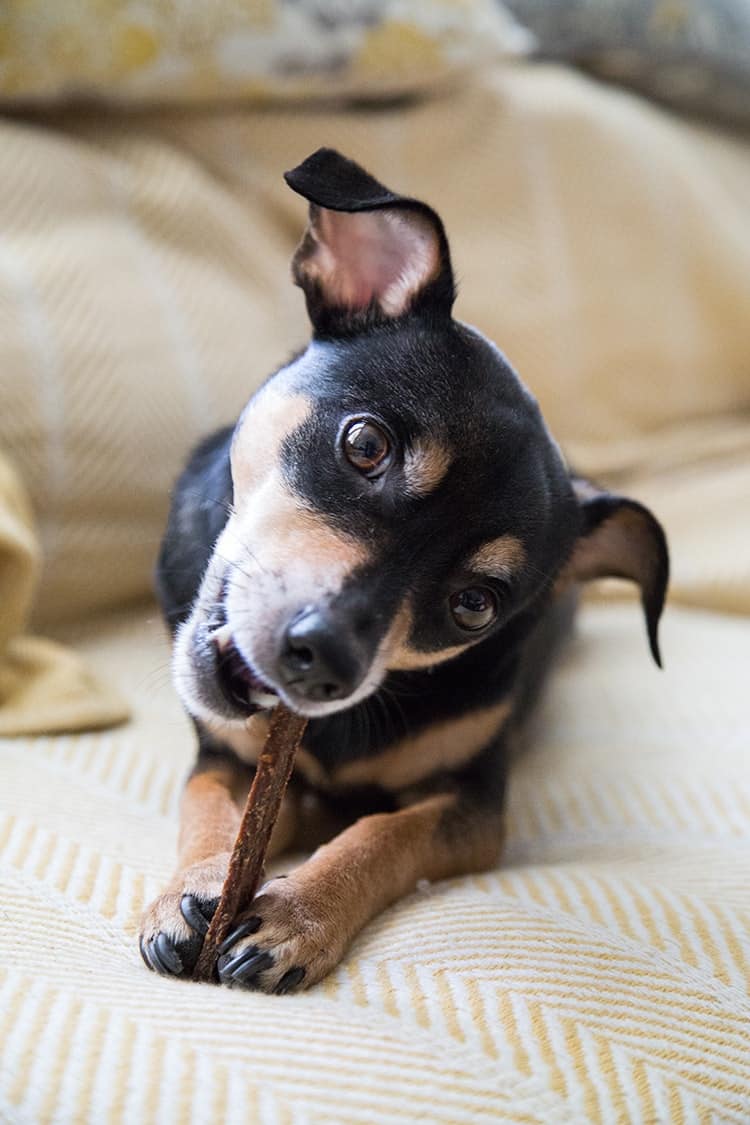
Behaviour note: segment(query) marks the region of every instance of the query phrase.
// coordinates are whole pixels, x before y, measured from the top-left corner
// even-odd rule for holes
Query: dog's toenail
[[[229,976],[231,982],[247,984],[262,971],[274,963],[274,956],[266,951],[260,952],[256,950],[254,956],[246,956],[237,959],[236,963],[229,965],[225,970],[225,975]]]
[[[180,975],[183,970],[183,964],[181,959],[168,936],[164,933],[160,933],[157,938],[155,944],[159,959],[166,967],[168,971],[175,975]]]
[[[209,928],[209,924],[218,903],[218,899],[208,903],[202,903],[194,895],[184,895],[181,900],[180,909],[184,919],[197,933],[204,936]]]
[[[257,946],[251,946],[238,953],[226,953],[218,958],[217,965],[217,970],[222,978],[231,976],[235,970],[254,958],[259,952]]]
[[[253,916],[235,928],[225,939],[220,945],[218,949],[219,954],[226,953],[231,947],[235,943],[242,938],[257,932],[263,922],[259,916]]]
[[[304,978],[306,971],[304,967],[298,966],[287,971],[282,977],[274,990],[277,995],[285,994],[295,988]]]
[[[152,971],[154,971],[154,967],[150,959],[148,952],[148,943],[145,943],[142,934],[139,938],[139,949],[143,960],[146,966]]]

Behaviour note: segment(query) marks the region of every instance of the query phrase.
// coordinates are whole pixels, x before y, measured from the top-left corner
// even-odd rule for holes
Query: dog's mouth
[[[274,688],[269,684],[249,665],[240,652],[232,636],[230,626],[225,623],[211,633],[211,638],[215,651],[216,674],[218,685],[227,702],[248,717],[255,713],[275,706],[278,702],[278,695]]]

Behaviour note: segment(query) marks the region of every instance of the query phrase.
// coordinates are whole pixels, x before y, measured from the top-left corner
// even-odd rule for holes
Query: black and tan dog
[[[453,319],[454,284],[446,238],[438,215],[423,203],[396,195],[333,150],[320,150],[285,177],[290,187],[311,201],[309,224],[293,262],[294,277],[305,293],[314,334],[308,348],[270,378],[252,398],[236,426],[209,438],[194,454],[177,487],[160,560],[158,582],[161,601],[174,636],[174,674],[178,691],[197,728],[200,749],[182,803],[178,870],[166,891],[147,909],[142,925],[141,951],[152,970],[177,975],[190,972],[216,902],[269,713],[278,698],[311,719],[272,842],[273,849],[320,847],[299,868],[266,884],[221,953],[220,980],[279,993],[317,982],[336,965],[361,927],[417,884],[495,865],[503,840],[503,796],[511,737],[549,653],[573,583],[602,575],[620,575],[640,585],[652,653],[659,662],[657,630],[667,585],[668,557],[663,530],[647,508],[571,476],[535,402],[497,348],[477,331]]]

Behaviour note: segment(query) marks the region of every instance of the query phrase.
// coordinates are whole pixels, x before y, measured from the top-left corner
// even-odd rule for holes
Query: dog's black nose
[[[309,700],[325,702],[346,698],[356,689],[368,669],[362,649],[355,636],[349,634],[344,626],[313,607],[294,618],[287,628],[283,638],[279,661],[282,678],[286,685]]]

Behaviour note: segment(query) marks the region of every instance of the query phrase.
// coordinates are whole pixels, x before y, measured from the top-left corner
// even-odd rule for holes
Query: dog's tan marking
[[[420,439],[413,444],[407,451],[404,458],[404,471],[407,492],[418,497],[423,497],[434,491],[446,475],[452,460],[450,451],[442,445],[436,442]]]
[[[262,486],[255,490],[252,506],[243,516],[238,514],[237,531],[253,543],[253,556],[245,559],[244,569],[266,571],[270,568],[283,568],[287,578],[289,566],[299,565],[307,572],[318,572],[321,578],[348,573],[367,559],[368,555],[363,545],[356,540],[334,529],[321,515],[303,506],[300,500],[286,487],[279,468],[269,473]]]
[[[413,736],[400,741],[379,755],[350,762],[339,768],[332,776],[332,784],[344,786],[373,783],[395,790],[411,785],[439,771],[454,769],[468,761],[496,735],[511,713],[512,703],[509,698],[487,708],[433,725]]]
[[[319,786],[325,786],[327,783],[327,775],[315,757],[307,750],[302,746],[298,748],[295,759],[295,770],[299,770],[306,779],[313,784]]]
[[[390,670],[415,670],[439,664],[465,651],[466,645],[461,645],[431,652],[424,652],[413,649],[408,645],[407,640],[412,628],[412,616],[408,601],[405,601],[397,612],[385,638],[381,645],[381,652],[385,667]]]
[[[526,559],[526,552],[524,546],[517,537],[510,535],[503,535],[485,544],[471,556],[467,564],[469,569],[499,578],[508,577],[523,567]]]
[[[217,853],[230,851],[240,822],[240,807],[239,802],[243,782],[246,789],[249,784],[249,776],[246,770],[239,771],[229,767],[218,766],[204,772],[195,773],[188,780],[182,795],[180,813],[180,829],[178,843],[178,869],[186,868]]]
[[[229,763],[195,773],[188,779],[181,801],[178,847],[178,876],[183,869],[218,853],[231,851],[240,823],[242,811],[252,779],[252,771]],[[277,820],[268,853],[277,853],[290,843],[294,828],[293,802],[287,799]]]
[[[277,466],[283,441],[306,420],[312,408],[311,400],[298,393],[290,393],[284,384],[284,376],[281,372],[273,382],[261,389],[251,401],[243,414],[232,444],[231,465],[235,493],[234,504],[239,510],[265,476]]]
[[[261,674],[273,675],[278,635],[291,618],[304,607],[334,598],[350,574],[368,559],[366,545],[331,528],[323,517],[303,507],[285,485],[279,470],[274,468],[254,491],[252,502],[227,525],[217,545],[217,552],[234,558],[236,566],[230,568],[227,616],[239,647]]]
[[[461,654],[466,650],[467,645],[453,646],[432,652],[416,650],[404,645],[392,657],[387,666],[389,670],[417,670],[440,664]]]
[[[281,386],[272,383],[262,389],[246,410],[232,447],[232,468],[235,515],[225,529],[222,550],[247,572],[268,575],[269,571],[281,570],[288,581],[288,568],[296,564],[322,578],[338,578],[365,560],[366,552],[360,544],[332,528],[324,519],[290,491],[281,472],[281,450],[284,440],[305,422],[311,410],[311,402],[305,396],[285,391],[281,373]]]
[[[251,716],[243,726],[226,724],[221,722],[204,720],[211,730],[224,742],[229,745],[241,760],[250,764],[256,763],[267,737],[271,713],[263,711]],[[296,752],[294,770],[302,773],[306,779],[317,785],[324,785],[328,782],[325,772],[311,753],[301,746]]]
[[[242,761],[252,765],[256,762],[265,741],[268,731],[269,716],[267,712],[260,712],[251,716],[244,724],[234,723],[226,723],[216,718],[207,717],[202,721],[222,742],[229,746]]]
[[[299,965],[305,969],[304,986],[320,981],[340,960],[351,941],[364,925],[395,901],[412,891],[421,879],[435,880],[488,869],[498,861],[503,841],[501,810],[462,806],[456,794],[441,794],[421,801],[396,812],[366,816],[317,850],[307,862],[283,879],[268,882],[252,905],[253,912],[263,920],[258,931],[232,948],[235,955],[251,944],[273,953],[275,963],[257,979],[261,988],[270,992],[288,970]]]

